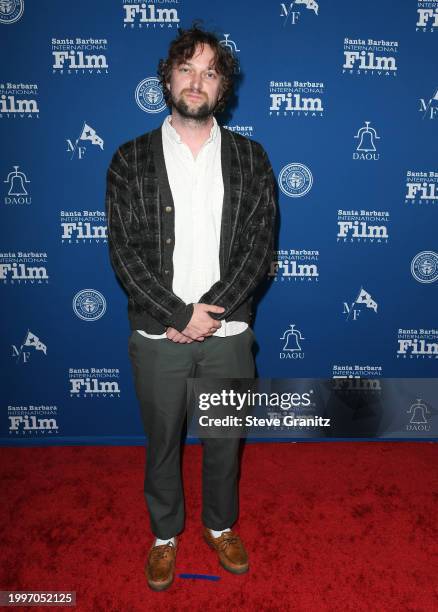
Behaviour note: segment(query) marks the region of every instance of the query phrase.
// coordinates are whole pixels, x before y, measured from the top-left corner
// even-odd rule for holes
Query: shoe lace
[[[226,532],[220,536],[220,540],[218,543],[218,547],[222,550],[220,551],[225,551],[228,546],[228,545],[236,543],[239,541],[239,536],[236,535],[229,532]]]
[[[170,551],[171,548],[175,548],[175,546],[172,542],[168,542],[170,543],[164,545],[154,546],[150,554],[151,558],[151,560],[158,560],[166,557]]]

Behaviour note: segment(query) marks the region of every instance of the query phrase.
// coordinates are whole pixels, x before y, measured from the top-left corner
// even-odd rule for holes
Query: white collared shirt
[[[203,144],[195,159],[187,144],[183,143],[179,135],[171,123],[170,114],[164,121],[161,129],[164,155],[167,173],[174,203],[175,219],[175,240],[173,256],[173,267],[174,271],[172,288],[173,292],[187,304],[198,303],[200,297],[210,289],[212,285],[220,279],[219,246],[220,242],[222,209],[224,193],[221,162],[221,133],[215,117],[209,137]],[[223,337],[243,332],[249,326],[244,321],[222,321],[222,326],[213,335]],[[138,330],[143,336],[154,339],[166,338],[166,333],[157,335]]]

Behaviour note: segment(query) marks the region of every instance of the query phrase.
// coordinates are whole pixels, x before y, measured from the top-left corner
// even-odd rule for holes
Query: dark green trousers
[[[186,344],[175,343],[167,339],[147,339],[136,331],[132,332],[129,341],[129,354],[132,366],[137,397],[140,405],[143,424],[147,438],[145,480],[144,491],[153,534],[162,540],[180,534],[184,526],[184,501],[180,463],[182,434],[186,418],[187,404],[187,378],[254,378],[255,370],[252,349],[254,338],[253,331],[249,328],[240,334],[226,337],[210,337],[201,342]],[[231,526],[237,519],[238,503],[239,438],[204,438],[203,443],[202,488],[202,521],[204,526],[216,530],[221,530]]]

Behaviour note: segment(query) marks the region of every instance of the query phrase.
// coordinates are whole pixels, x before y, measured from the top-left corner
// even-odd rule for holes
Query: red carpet
[[[169,591],[157,594],[148,589],[142,569],[151,538],[142,494],[144,449],[137,447],[68,447],[1,449],[1,558],[0,590],[76,590],[78,611],[212,610],[371,611],[438,611],[438,550],[437,545],[438,445],[433,443],[359,442],[357,443],[248,444],[244,450],[240,490],[241,510],[237,528],[250,554],[251,571],[243,576],[230,575],[219,566],[213,553],[203,541],[200,532],[200,446],[186,446],[184,462],[187,520],[177,556],[177,573],[218,574],[220,581],[176,579]],[[34,606],[28,610],[51,609]]]

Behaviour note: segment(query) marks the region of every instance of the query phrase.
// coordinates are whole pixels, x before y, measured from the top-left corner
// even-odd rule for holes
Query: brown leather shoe
[[[231,530],[223,533],[220,537],[216,538],[211,534],[210,530],[204,527],[204,538],[208,545],[217,551],[221,565],[227,570],[233,573],[239,574],[244,573],[249,569],[248,555],[239,536]]]
[[[171,543],[157,546],[152,546],[149,552],[147,563],[145,570],[149,587],[153,590],[158,591],[167,589],[173,583],[177,545],[177,540],[175,537],[175,545]]]

